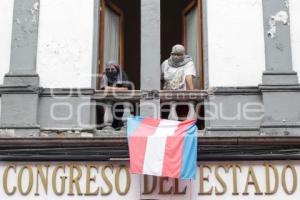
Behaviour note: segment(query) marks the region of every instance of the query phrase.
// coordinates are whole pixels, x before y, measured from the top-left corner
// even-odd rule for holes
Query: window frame
[[[193,0],[183,9],[182,14],[182,43],[186,48],[187,50],[187,32],[186,17],[189,12],[196,7],[197,7],[198,15],[199,16],[198,23],[198,45],[199,55],[198,55],[200,60],[198,68],[199,68],[199,74],[194,78],[200,79],[200,89],[204,89],[205,85],[204,78],[204,64],[203,37],[203,30],[202,25],[203,21],[202,12],[202,0]]]
[[[103,73],[104,69],[104,52],[105,32],[105,15],[106,9],[107,7],[117,14],[120,18],[119,29],[120,27],[119,39],[120,37],[119,46],[119,61],[118,59],[119,64],[123,67],[125,62],[124,57],[124,33],[125,35],[124,26],[124,13],[121,8],[120,8],[111,1],[109,0],[101,0],[100,3],[100,16],[99,35],[99,46],[98,65],[98,71],[100,75],[100,79],[102,78],[101,75]]]

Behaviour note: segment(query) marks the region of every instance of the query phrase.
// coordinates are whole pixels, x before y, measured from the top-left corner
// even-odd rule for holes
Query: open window
[[[103,73],[105,63],[110,60],[114,60],[119,62],[124,67],[124,14],[122,10],[116,5],[111,1],[106,0],[102,0],[101,3],[100,29],[100,67],[99,71]]]
[[[128,78],[134,85],[134,89],[140,89],[140,49],[141,44],[140,40],[141,26],[141,13],[140,15],[141,0],[130,0],[129,4],[127,0],[100,0],[99,31],[99,42],[98,69],[99,77],[97,85],[99,89],[100,80],[104,71],[106,62],[110,60],[115,60],[119,62],[122,68],[128,76]],[[107,119],[104,118],[105,114],[108,109],[105,105],[100,104],[96,106],[96,118],[97,128],[101,129],[107,123]],[[108,104],[112,104],[116,102],[113,98]]]
[[[187,5],[183,11],[182,15],[183,31],[182,38],[183,44],[186,48],[187,54],[191,56],[192,56],[194,62],[196,67],[196,72],[197,76],[195,78],[195,82],[196,88],[201,89],[205,88],[204,87],[203,67],[202,38],[202,16],[201,18],[202,9],[201,0],[193,0]]]
[[[104,70],[106,62],[110,60],[114,60],[119,62],[124,71],[127,73],[129,80],[133,82],[135,86],[135,89],[139,89],[140,85],[140,14],[140,0],[131,0],[129,4],[127,0],[100,0],[100,6],[99,49],[99,53],[98,70],[99,74],[102,74]]]
[[[183,44],[185,47],[188,55],[192,56],[194,63],[196,67],[197,76],[195,78],[195,84],[197,89],[204,89],[204,72],[203,68],[202,31],[202,5],[201,0],[161,0],[161,46],[162,58],[161,62],[169,57],[172,46],[176,44]]]
[[[204,89],[204,75],[203,64],[202,19],[202,0],[161,0],[161,62],[169,58],[172,46],[176,44],[183,44],[185,47],[188,55],[192,56],[196,69],[196,76],[194,80],[196,90],[197,89]],[[190,102],[175,101],[175,100],[168,105],[168,102],[162,106],[161,114],[161,118],[166,119],[170,119],[172,113],[176,113],[177,117],[186,117],[191,109],[186,105]],[[204,129],[204,122],[203,117],[197,119],[197,125],[199,129]],[[199,106],[195,111],[197,112],[198,116],[204,116],[204,106]]]

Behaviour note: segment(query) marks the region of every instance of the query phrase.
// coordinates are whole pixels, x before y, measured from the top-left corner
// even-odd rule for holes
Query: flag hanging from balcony
[[[128,118],[127,132],[130,160],[130,169],[131,173],[175,178],[186,179],[195,179],[196,174],[197,150],[197,128],[195,124],[195,120],[177,121],[159,119],[136,117]]]

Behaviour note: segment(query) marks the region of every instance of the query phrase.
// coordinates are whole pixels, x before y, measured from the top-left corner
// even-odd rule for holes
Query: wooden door
[[[182,36],[183,44],[185,47],[188,55],[192,56],[196,68],[196,72],[195,83],[197,89],[204,89],[204,78],[203,59],[203,55],[202,32],[202,5],[201,0],[192,0],[184,9],[182,14],[183,32],[182,30],[183,35]]]

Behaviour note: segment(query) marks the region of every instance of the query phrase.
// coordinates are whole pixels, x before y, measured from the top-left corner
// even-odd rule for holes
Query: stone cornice
[[[107,161],[128,160],[128,154],[127,137],[111,136],[113,137],[75,138],[0,138],[0,160],[5,161]],[[244,160],[287,160],[285,159],[295,160],[300,158],[300,137],[198,137],[198,161],[221,161]]]
[[[29,85],[22,85],[18,86],[12,85],[14,86],[6,85],[0,85],[0,94],[24,94],[28,93],[31,94],[36,94],[41,92],[41,88]]]

